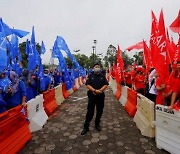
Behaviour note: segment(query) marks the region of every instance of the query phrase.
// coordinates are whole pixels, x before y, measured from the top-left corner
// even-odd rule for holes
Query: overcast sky
[[[57,35],[62,36],[66,41],[71,51],[79,49],[81,54],[85,54],[89,56],[92,52],[93,40],[97,39],[97,53],[101,53],[105,54],[109,45],[112,44],[115,46],[120,45],[121,50],[123,50],[129,46],[143,40],[141,39],[149,40],[151,25],[151,10],[153,10],[158,19],[161,8],[163,8],[166,27],[169,26],[176,17],[180,8],[180,0],[0,0],[0,16],[9,26],[25,30],[31,32],[32,26],[35,26],[36,42],[44,41],[47,51],[43,58],[43,63],[49,63],[50,51]],[[29,34],[28,36],[20,40],[20,42],[30,39],[31,35]],[[177,35],[170,31],[170,35],[174,37],[177,41]]]

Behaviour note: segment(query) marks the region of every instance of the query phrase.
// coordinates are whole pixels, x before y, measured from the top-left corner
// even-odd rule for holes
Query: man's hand
[[[100,90],[96,90],[95,93],[97,94],[101,94],[103,92]]]

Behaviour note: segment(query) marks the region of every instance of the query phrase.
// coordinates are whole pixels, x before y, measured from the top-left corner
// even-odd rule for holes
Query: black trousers
[[[156,103],[156,99],[157,95],[149,93],[148,96],[149,99],[155,103]]]
[[[87,110],[86,119],[84,124],[84,128],[89,128],[89,125],[92,119],[93,119],[95,107],[96,107],[96,112],[95,125],[99,125],[100,124],[100,120],[102,116],[103,112],[104,104],[104,100],[105,96],[103,95],[97,96],[97,95],[95,96],[91,96],[89,97]]]

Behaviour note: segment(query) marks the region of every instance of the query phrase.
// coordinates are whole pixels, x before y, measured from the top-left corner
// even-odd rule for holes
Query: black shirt
[[[93,87],[93,88],[99,90],[97,89],[101,89],[104,85],[109,85],[107,80],[105,76],[103,74],[99,73],[100,74],[91,73],[88,77],[86,83],[86,85],[89,85]]]

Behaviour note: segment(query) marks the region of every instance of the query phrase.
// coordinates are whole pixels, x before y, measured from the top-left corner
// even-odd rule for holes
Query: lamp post
[[[79,49],[73,50],[75,53],[77,53],[81,50]]]
[[[96,54],[96,48],[97,40],[93,40],[94,42],[95,52],[95,56]]]
[[[93,52],[93,65],[94,63],[94,52],[95,46],[92,46]]]

